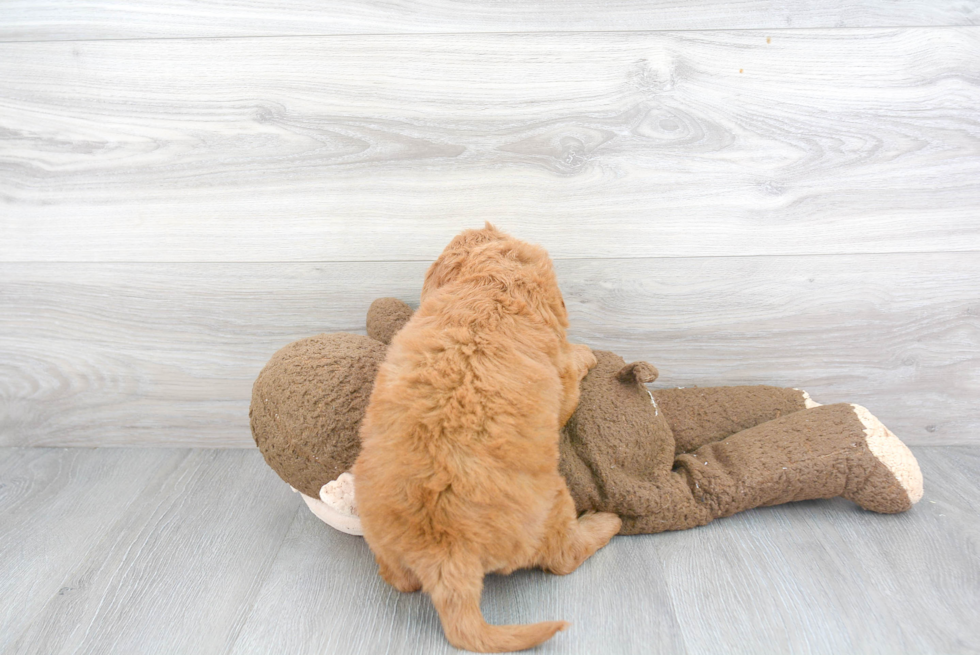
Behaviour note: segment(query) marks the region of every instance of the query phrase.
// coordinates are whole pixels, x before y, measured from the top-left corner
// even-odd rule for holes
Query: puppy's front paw
[[[576,359],[583,371],[583,378],[586,373],[597,365],[597,359],[589,347],[583,344],[575,344],[573,346]]]
[[[622,522],[620,517],[616,514],[605,512],[599,512],[597,513],[584,515],[579,520],[581,527],[594,536],[599,546],[604,545],[621,529]]]

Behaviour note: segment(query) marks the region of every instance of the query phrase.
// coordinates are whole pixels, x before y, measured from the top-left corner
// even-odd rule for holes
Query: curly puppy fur
[[[537,566],[560,575],[570,573],[620,530],[620,518],[603,512],[577,518],[572,498],[558,470],[560,428],[576,409],[580,381],[596,361],[589,348],[566,341],[567,315],[551,261],[543,249],[504,235],[488,223],[484,230],[469,230],[456,237],[426,273],[420,308],[395,336],[377,377],[361,429],[362,449],[353,471],[364,536],[376,557],[381,577],[401,592],[423,590],[430,595],[449,642],[458,647],[485,652],[520,650],[538,645],[569,625],[559,620],[527,625],[493,626],[485,622],[479,606],[484,574]]]

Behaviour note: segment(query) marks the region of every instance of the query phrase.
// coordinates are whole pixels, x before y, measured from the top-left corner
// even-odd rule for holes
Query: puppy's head
[[[504,240],[510,238],[486,221],[484,229],[473,229],[464,231],[455,237],[428,269],[424,280],[421,296],[423,301],[434,291],[458,279],[466,273],[466,268],[472,268],[473,259],[480,247],[493,242]]]
[[[516,239],[502,232],[488,222],[482,230],[466,230],[453,239],[440,256],[429,268],[426,274],[421,296],[422,301],[437,290],[460,280],[469,279],[491,280],[511,294],[533,305],[546,321],[555,323],[556,327],[568,328],[567,314],[550,257],[543,248]]]

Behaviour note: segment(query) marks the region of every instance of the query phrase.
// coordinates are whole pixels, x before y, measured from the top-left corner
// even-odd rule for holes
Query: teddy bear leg
[[[673,432],[675,439],[675,454],[690,453],[707,444],[722,440],[732,435],[760,424],[807,408],[815,405],[806,393],[800,390],[763,385],[748,386],[663,389],[651,391],[655,404],[665,417]]]
[[[922,476],[915,458],[905,445],[863,407],[844,403],[816,407],[784,416],[741,432],[721,441],[705,445],[693,453],[677,456],[674,470],[686,476],[695,489],[695,499],[706,506],[711,516],[716,518],[754,507],[802,500],[842,496],[869,510],[886,513],[904,512],[922,497]]]
[[[706,495],[698,481],[693,481],[684,471],[676,470],[646,481],[634,489],[630,502],[622,503],[622,507],[629,512],[621,514],[622,523],[620,534],[628,535],[657,533],[667,531],[683,530],[707,524],[714,519],[711,504],[704,502]]]
[[[923,496],[923,484],[922,475],[914,456],[905,444],[864,407],[857,405],[851,405],[864,428],[866,446],[880,463],[872,469],[863,481],[854,475],[842,496],[866,509],[884,513],[893,513],[905,511]]]
[[[868,510],[883,513],[905,512],[922,497],[923,479],[915,457],[902,442],[863,407],[844,403],[811,408],[781,417],[704,446],[693,453],[677,455],[671,473],[646,482],[645,487],[635,490],[631,516],[623,516],[622,534],[650,533],[691,528],[750,508],[811,499],[843,497]]]

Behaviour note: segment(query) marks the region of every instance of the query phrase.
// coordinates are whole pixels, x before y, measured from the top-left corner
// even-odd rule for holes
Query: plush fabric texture
[[[647,533],[689,528],[751,508],[803,500],[842,496],[869,510],[885,513],[902,512],[913,504],[895,476],[867,447],[864,427],[851,404],[834,404],[792,413],[739,432],[724,439],[704,445],[692,453],[677,455],[673,470],[639,483],[654,502],[633,508],[633,517],[624,517],[623,534]]]
[[[395,298],[382,298],[373,302],[368,311],[366,321],[367,333],[369,337],[384,344],[390,344],[394,335],[411,317],[413,313],[410,307],[403,302]]]
[[[717,441],[763,422],[805,409],[805,393],[798,390],[762,385],[755,386],[663,389],[654,392],[656,403],[667,417],[676,444],[675,454],[692,452],[704,444]]]
[[[912,453],[864,408],[847,404],[809,407],[804,391],[765,386],[665,389],[649,391],[644,385],[658,376],[655,367],[642,361],[629,364],[612,352],[593,351],[599,364],[582,380],[579,406],[560,433],[560,467],[578,511],[610,511],[623,518],[622,534],[650,533],[691,528],[749,508],[807,499],[844,497],[871,511],[890,513],[908,510],[922,495],[922,476]],[[254,384],[251,413],[253,436],[270,466],[289,484],[317,499],[321,487],[351,467],[359,452],[358,429],[386,346],[376,339],[348,334],[331,334],[289,344],[273,357]],[[411,314],[404,302],[382,299],[369,333],[379,336],[393,335]]]
[[[250,422],[253,436],[267,463],[292,487],[313,498],[318,498],[322,486],[352,467],[360,448],[358,432],[380,364],[386,351],[385,345],[365,336],[343,333],[334,333],[315,336],[292,343],[278,351],[263,369],[254,383],[250,411]]]
[[[640,381],[617,374],[627,365],[622,358],[608,351],[592,351],[598,362],[582,382],[578,408],[562,430],[560,445],[560,468],[579,511],[611,511],[622,514],[621,509],[634,507],[641,502],[639,495],[643,493],[636,483],[671,469],[674,453],[674,438],[665,416],[659,412]]]

